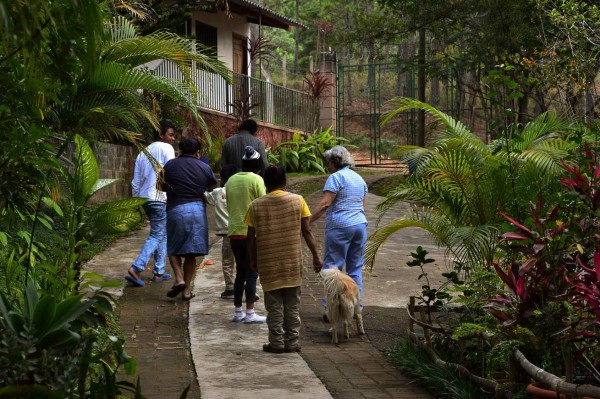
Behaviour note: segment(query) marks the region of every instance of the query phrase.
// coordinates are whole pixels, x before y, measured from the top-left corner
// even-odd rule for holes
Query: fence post
[[[337,105],[336,74],[337,68],[336,59],[336,55],[333,51],[319,53],[319,68],[321,73],[324,74],[332,85],[324,94],[321,100],[320,107],[320,116],[319,120],[321,129],[325,130],[331,126],[331,134],[335,136],[337,129],[336,123],[337,121]]]

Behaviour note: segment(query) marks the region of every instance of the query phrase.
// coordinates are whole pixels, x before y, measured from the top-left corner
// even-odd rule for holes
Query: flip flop
[[[161,277],[157,276],[159,275],[154,275],[154,276],[150,281],[153,283],[160,283],[164,281],[170,280],[172,277],[171,275],[165,272],[165,273],[161,275]]]
[[[195,294],[191,293],[190,296],[182,296],[181,300],[182,299],[184,301],[189,301],[196,296]]]
[[[186,287],[186,284],[184,283],[180,283],[173,286],[170,291],[167,292],[167,297],[173,298],[180,294]]]
[[[132,284],[132,286],[137,287],[144,287],[145,285],[144,281],[140,278],[136,277],[133,273],[132,268],[128,269],[128,274],[129,275],[125,276],[125,281],[126,280]]]

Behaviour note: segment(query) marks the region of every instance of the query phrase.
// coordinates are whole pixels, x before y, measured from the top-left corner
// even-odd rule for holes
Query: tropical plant
[[[314,71],[308,71],[304,79],[304,83],[313,107],[313,126],[316,130],[319,121],[320,103],[323,96],[327,93],[335,86],[326,75],[318,70]]]
[[[407,339],[398,340],[396,347],[389,352],[387,354],[393,364],[401,370],[408,373],[413,376],[431,392],[437,397],[461,399],[474,398],[481,399],[486,397],[484,392],[478,387],[459,373],[451,366],[444,366],[436,364],[429,356],[425,350]]]
[[[450,255],[467,270],[475,265],[491,267],[498,234],[502,227],[501,210],[513,209],[516,214],[521,214],[525,205],[540,194],[554,191],[559,184],[553,176],[560,169],[560,161],[576,144],[567,141],[572,128],[552,113],[542,114],[519,130],[513,129],[505,139],[487,145],[461,122],[427,104],[408,98],[398,98],[392,104],[396,109],[384,115],[383,124],[402,111],[415,108],[424,110],[440,121],[441,128],[431,148],[411,146],[401,146],[398,150],[399,158],[408,164],[410,176],[392,192],[378,208],[383,213],[398,201],[414,201],[414,205],[402,219],[393,221],[379,228],[369,239],[366,251],[367,267],[372,267],[378,249],[392,233],[407,227],[417,227],[427,230],[438,245],[445,247]]]
[[[58,213],[60,220],[64,225],[66,245],[54,253],[52,266],[41,267],[42,273],[37,273],[37,279],[40,283],[45,280],[48,284],[44,288],[53,292],[59,298],[65,297],[76,292],[80,281],[81,257],[83,249],[99,232],[111,234],[126,232],[137,226],[141,221],[141,215],[137,208],[147,200],[143,198],[129,198],[104,202],[91,213],[85,211],[89,201],[98,191],[118,181],[118,179],[100,179],[98,165],[92,149],[83,137],[75,135],[74,140],[75,146],[72,165],[63,165],[61,175],[56,178],[62,182],[62,191],[57,201],[52,203],[53,207]],[[49,274],[55,278],[50,278]]]
[[[21,306],[13,306],[4,295],[0,296],[0,392],[0,398],[24,398],[33,397],[56,398],[111,398],[126,391],[136,393],[136,398],[142,398],[139,387],[127,382],[116,380],[118,368],[122,366],[129,375],[136,372],[136,362],[123,351],[122,340],[112,335],[104,343],[98,331],[106,326],[107,316],[112,315],[113,308],[109,298],[100,291],[85,300],[83,295],[72,296],[61,301],[50,295],[39,296],[34,285],[30,284],[27,289]]]
[[[458,285],[462,283],[459,279],[459,274],[455,271],[441,274],[447,279],[437,288],[432,287],[431,283],[428,277],[428,272],[424,269],[425,265],[430,264],[435,262],[435,259],[429,258],[427,257],[428,251],[419,246],[410,254],[413,259],[405,264],[410,267],[420,267],[421,273],[417,279],[420,280],[424,277],[424,283],[421,288],[422,288],[421,295],[416,298],[420,300],[419,304],[423,304],[430,310],[434,307],[440,307],[449,303],[452,299],[452,295],[445,289],[451,284]],[[432,312],[428,310],[428,315]]]
[[[291,141],[281,143],[269,151],[269,162],[278,164],[284,167],[288,173],[293,172],[313,172],[326,173],[326,166],[323,159],[324,152],[329,149],[346,141],[344,137],[336,137],[331,134],[331,127],[314,135],[306,135],[299,132],[295,132]]]
[[[253,108],[259,107],[260,103],[251,101],[251,94],[243,95],[239,94],[232,102],[226,103],[231,109],[230,115],[234,117],[238,125],[244,120],[251,118]]]

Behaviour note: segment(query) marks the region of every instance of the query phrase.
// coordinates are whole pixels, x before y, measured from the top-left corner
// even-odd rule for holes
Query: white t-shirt
[[[150,201],[155,201],[166,202],[166,193],[162,191],[157,190],[156,186],[157,176],[160,170],[152,164],[144,152],[141,152],[136,158],[132,183],[132,193],[134,197],[139,197],[146,198]],[[175,157],[175,152],[172,145],[161,141],[156,141],[148,146],[147,150],[162,168],[167,162]]]
[[[227,204],[226,189],[223,187],[217,187],[213,191],[205,193],[206,198],[208,203],[215,206],[216,235],[227,235],[228,231],[228,215]]]

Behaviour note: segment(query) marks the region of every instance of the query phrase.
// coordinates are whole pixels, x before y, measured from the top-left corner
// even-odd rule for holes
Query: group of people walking
[[[238,133],[226,140],[223,147],[220,166],[221,188],[209,165],[201,160],[201,144],[196,138],[184,138],[179,143],[179,157],[174,156],[175,127],[163,121],[155,141],[137,156],[132,184],[133,195],[149,199],[143,206],[150,222],[150,234],[138,256],[129,269],[126,278],[132,286],[145,286],[141,276],[150,258],[154,256],[153,283],[173,279],[165,270],[167,255],[172,267],[175,281],[167,296],[189,300],[194,297],[191,286],[196,269],[196,257],[207,255],[209,250],[206,204],[215,205],[216,234],[223,237],[222,253],[225,290],[220,296],[225,299],[233,298],[234,306],[232,321],[248,324],[267,323],[270,340],[262,347],[267,353],[300,352],[299,339],[300,323],[299,308],[302,280],[301,239],[305,241],[311,253],[314,272],[319,272],[323,268],[336,267],[347,272],[358,285],[362,296],[362,270],[367,233],[364,206],[367,190],[366,182],[353,170],[354,162],[346,147],[336,146],[324,153],[330,174],[323,190],[323,197],[312,214],[302,196],[285,191],[287,180],[284,168],[278,165],[268,165],[264,145],[255,135],[258,124],[249,118],[241,123]],[[311,225],[325,214],[324,256],[322,261]],[[254,309],[257,280],[259,276],[264,295],[264,301],[267,317],[258,315]],[[328,304],[323,300],[325,311]]]

